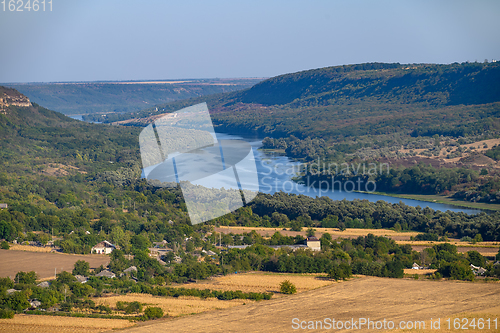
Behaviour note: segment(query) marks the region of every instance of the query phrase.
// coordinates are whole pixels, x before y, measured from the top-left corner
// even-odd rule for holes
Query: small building
[[[80,275],[75,275],[75,277],[79,283],[86,283],[88,280],[88,278],[84,276]]]
[[[19,292],[19,290],[13,289],[10,289],[6,290],[7,295],[10,295],[16,292]]]
[[[8,204],[4,203],[0,203],[0,209],[8,209]]]
[[[413,263],[412,268],[413,269],[417,270],[422,269],[422,267],[416,263]]]
[[[44,282],[39,282],[41,283],[37,284],[38,287],[43,288],[47,288],[51,285],[50,284],[48,281],[42,281]]]
[[[30,308],[33,309],[35,309],[41,306],[41,302],[36,299],[32,299],[34,300],[29,300],[30,304]]]
[[[306,240],[306,246],[312,250],[315,251],[321,251],[321,243],[319,239],[317,237],[313,236],[309,236]]]
[[[162,248],[167,247],[165,246],[169,243],[165,240],[160,241],[162,242],[153,242],[153,247],[158,248]]]
[[[173,251],[170,249],[163,248],[159,248],[153,247],[155,248],[148,248],[149,252],[150,252],[149,255],[151,257],[161,257],[165,255],[170,251]]]
[[[101,277],[114,278],[117,276],[114,273],[109,270],[104,270],[100,272],[101,273],[96,274],[96,277]]]
[[[471,269],[476,276],[480,276],[484,275],[487,271],[487,270],[481,267],[476,266],[472,264],[470,264]]]
[[[137,272],[137,267],[135,266],[130,266],[130,267],[126,269],[122,272],[127,273]]]
[[[228,245],[227,248],[230,249],[245,249],[250,246],[252,245]]]
[[[109,242],[105,240],[105,241],[99,243],[92,247],[92,253],[103,254],[109,254],[114,250],[116,249],[116,246]]]

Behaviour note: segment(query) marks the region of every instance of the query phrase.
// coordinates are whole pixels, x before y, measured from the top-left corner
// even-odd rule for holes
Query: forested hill
[[[17,91],[17,90],[0,86],[0,133],[3,133],[9,129],[12,129],[20,127],[25,127],[42,125],[43,126],[60,126],[68,124],[76,124],[78,121],[65,116],[63,114],[49,110],[39,106],[35,103],[31,103],[29,99]]]
[[[106,122],[145,117],[206,101],[209,107],[214,122],[220,131],[236,133],[249,133],[275,137],[286,137],[292,134],[299,138],[318,137],[326,139],[390,134],[398,132],[407,135],[413,132],[417,135],[445,135],[457,137],[480,133],[499,128],[498,115],[500,108],[500,62],[490,63],[468,63],[443,65],[433,64],[393,64],[373,63],[330,67],[283,75],[263,81],[246,90],[185,100],[158,106],[166,111],[156,112],[153,108],[132,114],[110,115],[102,119]]]
[[[71,165],[70,169],[76,168],[92,177],[102,177],[104,171],[114,171],[119,170],[123,173],[138,172],[139,168],[138,136],[141,129],[87,123],[70,118],[58,112],[52,111],[30,102],[28,98],[15,90],[0,86],[0,140],[2,140],[2,150],[0,150],[0,170],[8,170],[13,174],[29,174],[30,176],[51,168],[52,164]]]
[[[331,104],[352,99],[374,98],[391,102],[412,103],[428,103],[434,105],[484,104],[500,101],[500,63],[491,63],[487,64],[475,63],[443,65],[436,65],[424,64],[410,65],[375,63],[330,67],[299,72],[280,76],[269,79],[257,84],[251,88],[236,94],[235,101],[268,105],[314,106]]]

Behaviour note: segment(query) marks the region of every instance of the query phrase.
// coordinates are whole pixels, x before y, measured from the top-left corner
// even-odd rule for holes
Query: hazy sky
[[[210,0],[148,1],[100,0],[52,0],[52,11],[24,12],[11,12],[0,3],[0,82],[42,82],[65,81],[171,79],[185,78],[268,77],[307,69],[364,62],[443,63],[500,59],[500,0],[487,1],[475,0],[385,1],[381,0],[359,1],[312,0],[304,1],[283,0],[277,1]]]

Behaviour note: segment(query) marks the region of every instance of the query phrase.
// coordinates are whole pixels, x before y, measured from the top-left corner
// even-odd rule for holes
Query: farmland
[[[316,235],[319,239],[323,233],[330,233],[333,239],[338,238],[356,238],[360,236],[365,236],[371,233],[376,236],[384,236],[398,241],[403,240],[410,240],[410,236],[415,236],[419,234],[419,232],[398,232],[393,230],[383,229],[362,229],[348,228],[344,231],[341,231],[337,228],[321,228],[315,227]],[[296,235],[306,236],[307,228],[302,228],[302,231],[292,231],[288,229],[278,228],[252,227],[240,227],[226,226],[213,229],[217,232],[239,234],[251,232],[253,230],[263,237],[270,237],[277,231],[286,236],[298,236]]]
[[[254,292],[267,293],[271,292],[277,294],[272,297],[279,296],[279,286],[282,281],[288,280],[296,286],[297,292],[301,292],[322,287],[334,283],[332,280],[325,278],[325,274],[298,274],[276,273],[254,272],[248,272],[250,273],[234,274],[210,278],[188,286],[190,288],[218,290],[240,290],[244,292]],[[178,285],[181,287],[186,287],[186,285]]]
[[[497,302],[500,295],[500,283],[469,283],[446,281],[435,281],[411,280],[364,277],[289,296],[232,308],[224,311],[204,313],[192,316],[169,319],[125,330],[127,332],[136,333],[158,331],[197,332],[202,326],[204,332],[219,332],[223,331],[246,332],[251,328],[251,332],[292,332],[292,318],[309,321],[322,320],[326,317],[344,321],[353,318],[369,318],[373,321],[386,319],[398,323],[402,321],[425,321],[428,328],[430,319],[441,318],[441,328],[446,319],[455,316],[460,318],[469,317],[496,318],[500,317],[500,307]],[[431,332],[446,332],[437,330],[427,330]],[[481,332],[493,332],[496,330],[484,330]],[[342,332],[347,330],[337,330]]]
[[[134,324],[128,320],[112,319],[86,318],[58,317],[35,315],[27,315],[21,314],[12,319],[0,319],[0,331],[7,333],[29,332],[46,333],[59,332],[64,333],[68,332],[75,333],[90,333],[108,331],[114,329],[125,328]]]
[[[369,234],[386,237],[395,240],[397,244],[402,245],[407,244],[411,245],[413,250],[420,252],[425,248],[431,247],[437,244],[446,243],[443,241],[418,241],[410,240],[411,237],[417,236],[420,232],[398,232],[393,230],[383,229],[359,229],[351,228],[341,231],[337,228],[315,228],[315,234],[318,238],[325,233],[329,233],[333,239],[343,238],[348,239],[367,236]],[[278,228],[252,227],[240,227],[226,226],[213,229],[217,232],[227,234],[231,233],[236,234],[248,233],[254,231],[265,238],[271,237],[276,231],[285,236],[295,236],[299,235],[305,237],[307,232],[305,227],[302,231],[285,230]],[[459,253],[464,253],[475,250],[487,257],[494,257],[498,252],[500,246],[500,242],[495,241],[491,242],[480,242],[473,244],[466,242],[462,242],[456,238],[446,241],[456,246]]]
[[[103,255],[76,255],[56,253],[31,252],[11,250],[0,250],[0,277],[14,277],[18,271],[35,271],[40,279],[54,277],[55,269],[57,269],[57,273],[63,270],[71,272],[76,261],[83,260],[89,262],[91,268],[96,268],[101,265],[106,266],[110,260],[109,256]]]
[[[238,299],[230,300],[221,300],[214,298],[201,299],[198,297],[187,296],[173,297],[166,297],[154,296],[146,294],[128,294],[124,295],[118,295],[106,297],[101,297],[93,299],[97,305],[106,305],[113,309],[116,309],[116,303],[120,301],[125,302],[139,302],[148,306],[153,306],[162,308],[164,314],[173,317],[178,316],[182,316],[215,310],[227,309],[239,305],[252,303],[255,301]]]

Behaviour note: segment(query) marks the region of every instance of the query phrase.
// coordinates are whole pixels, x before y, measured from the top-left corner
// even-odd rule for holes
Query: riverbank
[[[398,198],[416,200],[421,201],[438,203],[450,205],[462,208],[479,209],[485,211],[489,211],[493,212],[500,211],[500,204],[491,204],[479,202],[469,202],[457,200],[453,198],[439,195],[431,195],[409,194],[398,194],[382,192],[369,192],[371,193],[386,196]],[[362,193],[369,193],[367,192],[359,191]]]

